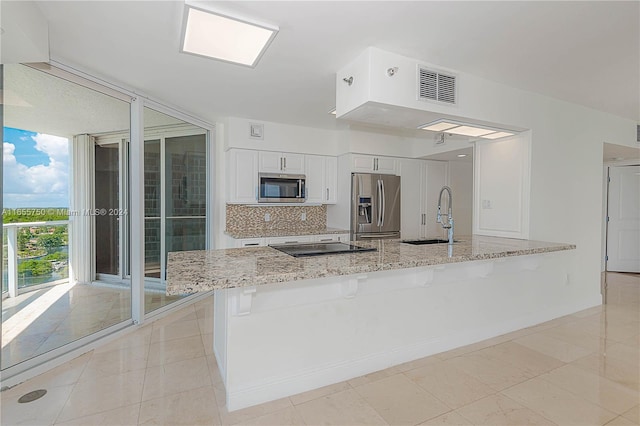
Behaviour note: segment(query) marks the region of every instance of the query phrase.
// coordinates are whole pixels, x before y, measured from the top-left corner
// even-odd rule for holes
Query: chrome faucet
[[[452,215],[452,193],[450,187],[444,185],[440,192],[438,202],[437,219],[437,223],[441,224],[443,228],[448,230],[448,244],[453,244],[454,240],[453,233],[454,235],[454,223]],[[445,190],[448,192],[449,199],[448,208],[448,214],[447,223],[443,222],[441,208],[442,195]]]

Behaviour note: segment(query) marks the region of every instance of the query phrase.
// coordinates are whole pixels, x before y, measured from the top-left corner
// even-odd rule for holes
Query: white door
[[[424,193],[423,173],[424,161],[415,159],[402,159],[400,163],[401,187],[401,235],[402,239],[417,239],[423,236],[423,229],[425,224],[425,220],[423,208],[425,194]]]
[[[640,166],[619,166],[609,168],[608,215],[607,246],[607,271],[640,273]]]
[[[313,155],[307,155],[305,158],[306,168],[305,172],[306,176],[306,181],[307,203],[322,203],[324,200],[324,168],[325,164],[324,157]]]
[[[282,153],[283,163],[283,170],[290,174],[304,174],[305,163],[303,154]]]
[[[337,157],[325,157],[324,179],[325,189],[325,202],[328,204],[337,204]]]
[[[396,174],[396,158],[377,157],[376,171],[382,174]]]
[[[281,173],[284,169],[284,163],[282,158],[281,153],[277,152],[259,151],[259,171],[262,173]]]
[[[439,238],[446,237],[446,231],[443,231],[442,225],[436,222],[437,216],[438,197],[443,186],[447,184],[447,162],[442,161],[426,160],[426,177],[425,204],[426,226],[425,237],[430,238]],[[442,206],[442,212],[447,213],[449,204],[448,195],[443,193]],[[454,225],[455,223],[455,205],[453,212]],[[454,198],[456,194],[452,194]]]

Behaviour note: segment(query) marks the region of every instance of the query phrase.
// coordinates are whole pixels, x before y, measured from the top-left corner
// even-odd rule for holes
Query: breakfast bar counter
[[[229,288],[261,285],[274,283],[410,268],[546,253],[575,249],[575,245],[558,243],[480,236],[464,236],[458,238],[454,244],[412,245],[395,240],[360,241],[353,243],[363,247],[374,247],[377,251],[360,253],[294,258],[269,247],[254,247],[198,251],[171,252],[168,257],[167,278],[167,293],[171,295],[185,294]]]
[[[373,248],[377,251],[304,257],[293,257],[271,247],[262,247],[169,253],[167,293],[184,294],[214,290],[213,350],[225,385],[227,407],[234,410],[318,388],[530,326],[600,304],[599,288],[585,290],[572,276],[577,264],[574,245],[489,237],[461,237],[455,244],[411,245],[396,240],[360,241],[351,244]]]

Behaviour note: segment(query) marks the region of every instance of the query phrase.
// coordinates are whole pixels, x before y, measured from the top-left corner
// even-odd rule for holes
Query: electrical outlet
[[[307,213],[303,212],[300,217],[301,221],[306,221],[306,214]]]
[[[270,213],[265,213],[264,220],[267,222],[271,220]]]

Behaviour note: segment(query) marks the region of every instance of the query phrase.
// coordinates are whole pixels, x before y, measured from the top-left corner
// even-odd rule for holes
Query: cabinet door
[[[325,200],[324,180],[325,164],[325,158],[321,156],[311,155],[305,155],[305,165],[307,200],[308,203],[323,203]]]
[[[325,157],[324,180],[324,200],[326,204],[337,204],[337,193],[338,189],[337,182],[337,157]]]
[[[237,240],[236,247],[245,247],[260,246],[264,246],[265,244],[265,239],[261,238],[253,238],[249,239],[245,239]]]
[[[267,239],[267,245],[280,244],[285,244],[304,243],[313,242],[314,236],[311,235],[307,236],[296,236],[276,237],[272,237]]]
[[[442,225],[436,222],[437,214],[437,207],[440,190],[447,184],[447,162],[440,161],[426,160],[426,194],[425,203],[426,225],[425,237],[434,238],[443,236],[443,230]],[[447,213],[449,204],[448,195],[444,193],[442,203],[442,212]]]
[[[346,233],[348,234],[338,234],[338,241],[345,243],[349,243],[350,241],[350,234]]]
[[[283,163],[283,169],[286,173],[295,174],[305,174],[305,156],[302,154],[282,153]]]
[[[369,173],[374,171],[374,157],[366,155],[352,155],[352,166],[351,168],[353,172],[362,172]]]
[[[339,241],[339,234],[325,234],[321,235],[316,235],[314,239],[314,241],[319,242],[335,242]]]
[[[257,177],[258,165],[258,151],[232,149],[227,153],[228,163],[227,202],[234,203],[257,203],[257,198],[258,176]]]
[[[422,182],[424,160],[402,159],[400,163],[401,187],[401,235],[402,239],[416,239],[423,236],[423,206],[425,197],[424,190],[424,185]]]
[[[397,160],[395,158],[381,157],[377,157],[377,167],[376,171],[382,174],[397,174],[397,169],[396,164]]]
[[[282,172],[283,161],[282,160],[281,153],[272,152],[264,151],[259,151],[259,171],[265,173],[278,173]]]

